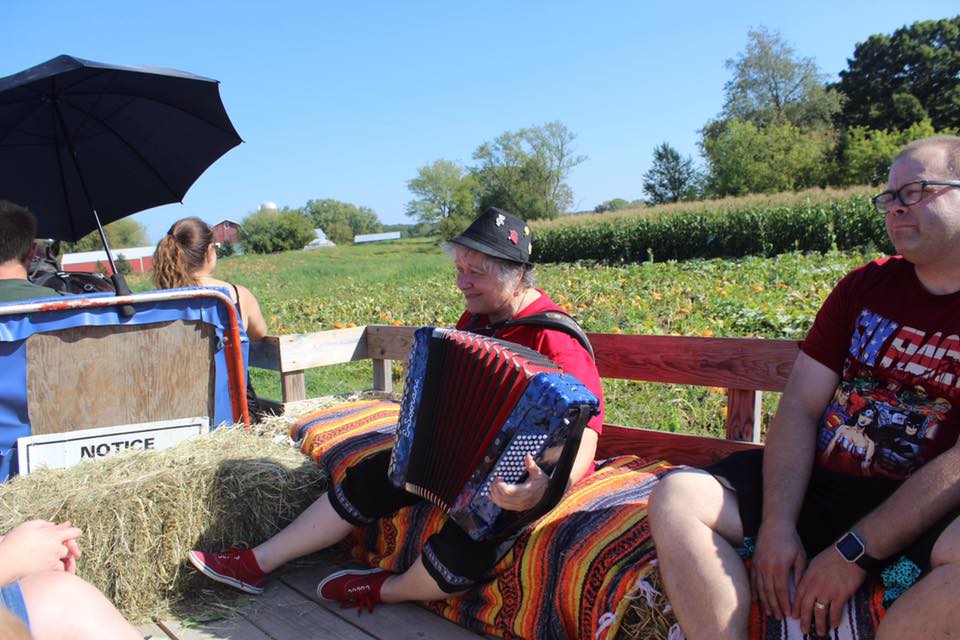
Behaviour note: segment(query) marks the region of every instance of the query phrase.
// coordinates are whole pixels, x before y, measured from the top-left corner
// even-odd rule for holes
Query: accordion
[[[575,377],[562,373],[560,367],[540,353],[516,344],[463,331],[424,327],[415,332],[389,469],[392,484],[432,501],[475,540],[515,534],[554,507],[563,496],[586,422],[599,411],[599,400]],[[551,478],[541,501],[526,512],[502,511],[489,497],[489,486],[496,477],[513,484],[526,479],[524,456],[529,453]]]

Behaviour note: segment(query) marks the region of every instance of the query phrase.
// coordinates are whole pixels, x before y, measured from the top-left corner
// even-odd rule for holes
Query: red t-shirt
[[[828,296],[802,346],[803,352],[836,372],[842,378],[833,399],[823,414],[818,427],[817,464],[822,468],[843,473],[903,479],[956,442],[960,420],[956,407],[960,401],[960,293],[934,296],[918,280],[912,264],[899,256],[880,259],[862,266],[845,276]]]
[[[601,435],[605,415],[603,395],[598,372],[595,363],[589,354],[575,338],[562,331],[532,326],[519,326],[497,330],[493,337],[516,343],[532,349],[549,358],[561,367],[563,371],[577,378],[600,400],[600,413],[588,422],[587,426]],[[564,311],[541,290],[537,289],[541,296],[516,315],[514,319],[528,316],[547,311]],[[456,328],[462,330],[478,329],[489,325],[489,319],[484,315],[475,316],[469,312],[465,312],[457,322]]]

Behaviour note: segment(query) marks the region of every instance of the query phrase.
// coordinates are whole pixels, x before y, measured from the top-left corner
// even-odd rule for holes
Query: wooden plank
[[[587,334],[595,348],[600,376],[680,384],[775,391],[782,391],[799,349],[799,341],[749,338],[717,338],[607,334]],[[409,353],[415,327],[378,325],[279,338],[281,371],[291,371],[367,358],[405,361]],[[257,347],[266,367],[267,347]]]
[[[327,610],[358,626],[373,637],[394,640],[421,640],[425,638],[439,638],[454,640],[477,640],[479,635],[448,621],[413,603],[378,605],[372,613],[365,611],[360,616],[355,609],[340,609],[339,604],[323,601],[316,597],[316,588],[319,581],[330,573],[344,567],[331,556],[326,556],[324,565],[284,571],[282,575],[283,582],[306,597],[311,598]]]
[[[406,362],[412,345],[413,334],[416,328],[408,326],[368,325],[366,331],[367,345],[369,357],[376,358],[398,360]]]
[[[788,340],[742,338],[715,338],[605,334],[588,334],[595,351],[600,377],[618,378],[680,384],[774,391],[782,391],[784,387],[799,349],[799,342]]]
[[[375,637],[365,632],[356,624],[319,606],[312,600],[280,581],[273,580],[268,585],[264,594],[252,600],[250,604],[240,610],[240,614],[247,620],[270,637],[279,640],[292,640],[311,637],[321,637],[328,640],[371,640]]]
[[[215,385],[214,328],[204,322],[180,320],[146,325],[86,326],[33,335],[26,341],[28,408],[33,435],[198,416],[209,416],[212,421]],[[123,392],[132,388],[136,393]]]
[[[348,362],[369,357],[364,326],[305,334],[284,335],[280,337],[280,372],[292,371]]]
[[[727,439],[757,443],[761,443],[761,408],[762,392],[742,389],[727,389]]]
[[[236,614],[232,614],[228,617],[208,622],[186,622],[170,618],[158,619],[157,624],[166,635],[173,640],[219,640],[223,639],[236,640],[276,640],[244,618]]]
[[[276,336],[265,336],[263,339],[250,343],[249,356],[249,366],[259,368],[275,371],[281,371],[280,346],[280,338]]]
[[[158,640],[170,639],[170,636],[154,622],[135,626],[138,632],[146,638],[152,638]]]
[[[625,454],[632,454],[653,460],[667,460],[675,464],[684,464],[694,466],[705,466],[735,451],[753,448],[761,445],[744,442],[738,442],[706,436],[698,436],[627,427],[616,425],[604,425],[604,431],[598,442],[597,458],[601,459]]]

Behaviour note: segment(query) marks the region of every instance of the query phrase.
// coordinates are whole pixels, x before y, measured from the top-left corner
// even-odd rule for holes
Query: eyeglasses
[[[907,183],[895,191],[886,191],[872,198],[874,204],[877,211],[882,214],[886,214],[894,205],[895,201],[899,201],[904,206],[909,206],[919,202],[933,192],[927,187],[932,186],[947,186],[960,187],[960,180],[924,180]]]

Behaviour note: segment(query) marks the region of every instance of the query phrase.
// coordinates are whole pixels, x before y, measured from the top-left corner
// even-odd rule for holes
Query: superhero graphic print
[[[904,479],[929,460],[953,444],[957,434],[940,428],[954,405],[949,398],[956,398],[960,382],[960,336],[924,331],[902,325],[864,308],[859,315],[844,364],[840,384],[820,420],[817,445],[817,463],[822,468],[841,473]]]

